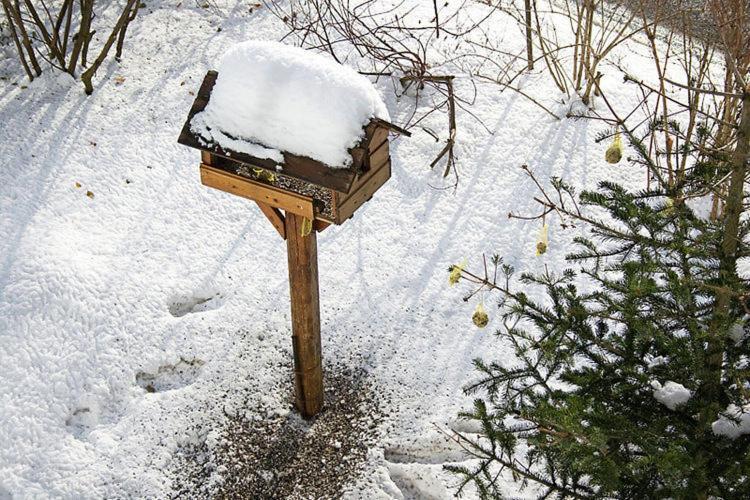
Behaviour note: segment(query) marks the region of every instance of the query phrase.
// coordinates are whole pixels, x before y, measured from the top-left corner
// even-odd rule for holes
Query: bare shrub
[[[134,20],[141,4],[139,0],[126,0],[112,29],[93,61],[89,62],[89,51],[92,39],[96,31],[93,23],[96,16],[95,0],[80,0],[80,4],[72,0],[63,0],[59,6],[49,6],[42,0],[0,0],[9,30],[17,51],[18,57],[26,73],[31,80],[42,74],[41,60],[61,71],[68,73],[75,77],[79,71],[87,93],[93,93],[93,76],[108,56],[111,48],[115,44],[117,60],[121,57],[127,29],[130,22]],[[101,7],[101,1],[96,6]]]
[[[648,23],[642,8],[646,36],[651,51],[655,78],[648,81],[641,75],[633,75],[622,69],[625,81],[635,86],[634,104],[629,112],[616,111],[604,92],[599,89],[607,109],[601,113],[595,112],[590,116],[611,125],[611,129],[599,135],[597,141],[607,140],[620,131],[639,154],[629,159],[647,170],[647,188],[654,181],[671,187],[673,202],[679,204],[688,199],[712,195],[711,217],[716,220],[722,218],[733,163],[737,161],[733,156],[742,127],[743,97],[748,93],[747,82],[750,59],[747,50],[747,34],[737,30],[736,26],[746,26],[744,10],[741,0],[718,2],[713,0],[709,4],[719,25],[735,26],[735,30],[721,28],[722,40],[718,46],[694,35],[690,16],[682,15],[678,23],[674,18],[666,23],[667,15],[658,11]],[[717,63],[724,60],[726,70],[716,72]],[[681,68],[681,75],[675,72],[674,67]],[[669,75],[666,70],[669,65],[673,68]],[[657,37],[657,31],[661,28],[662,37]]]
[[[519,90],[512,84],[525,70],[533,68],[535,62],[542,61],[547,73],[559,90],[568,97],[578,95],[585,104],[590,104],[591,93],[596,90],[595,81],[599,78],[598,67],[614,48],[641,31],[636,13],[627,8],[622,0],[574,0],[560,2],[560,6],[550,1],[547,10],[541,10],[535,1],[525,0],[523,7],[513,3],[502,9],[513,17],[526,34],[526,66],[520,67],[516,64],[520,57],[520,53],[510,58],[499,58],[504,63],[497,63],[498,72],[493,76],[487,75],[483,76],[513,90]],[[495,47],[486,47],[501,56],[507,53]],[[539,56],[533,57],[533,44],[539,49]]]
[[[431,164],[431,169],[445,160],[444,177],[453,171],[458,179],[453,148],[457,133],[455,115],[457,107],[474,116],[467,107],[473,102],[454,92],[454,75],[449,73],[476,58],[476,47],[465,43],[466,50],[460,50],[445,59],[434,47],[432,42],[441,37],[462,43],[473,33],[481,34],[483,26],[499,8],[491,7],[478,19],[462,18],[462,8],[474,2],[465,0],[460,5],[447,7],[436,2],[432,3],[434,16],[429,23],[422,23],[419,15],[404,7],[402,2],[390,4],[369,0],[293,0],[286,2],[267,0],[265,4],[271,12],[284,22],[289,29],[289,34],[299,45],[328,52],[337,62],[344,62],[353,55],[360,58],[367,67],[360,73],[373,76],[395,78],[406,93],[414,95],[417,100],[428,92],[438,96],[431,109],[419,116],[412,114],[403,127],[408,129],[418,126],[426,117],[438,110],[446,110],[448,115],[447,139]],[[425,128],[425,130],[438,140],[437,134]]]

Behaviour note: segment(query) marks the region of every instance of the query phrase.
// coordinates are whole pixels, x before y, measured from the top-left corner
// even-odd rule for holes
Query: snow
[[[735,345],[740,345],[747,336],[746,325],[748,319],[747,314],[742,320],[734,323],[730,328],[728,333],[730,338],[735,342]]]
[[[219,74],[206,109],[194,117],[191,123],[192,130],[207,139],[218,143],[224,147],[281,163],[283,159],[279,150],[315,159],[333,168],[349,167],[353,161],[347,149],[354,147],[364,135],[363,127],[374,117],[389,119],[387,109],[377,91],[368,79],[349,67],[341,65],[328,56],[276,42],[251,40],[232,46],[221,59],[218,70]]]
[[[0,59],[0,220],[0,498],[168,498],[180,480],[179,457],[184,447],[215,444],[230,414],[258,420],[289,413],[291,348],[285,244],[254,204],[200,185],[197,152],[175,143],[203,76],[228,49],[249,38],[279,40],[286,29],[262,7],[249,14],[246,2],[218,0],[205,10],[192,2],[152,0],[131,25],[122,62],[105,64],[96,77],[94,95],[85,97],[80,82],[49,72],[29,85],[10,56]],[[473,358],[512,362],[514,350],[491,333],[498,309],[488,307],[490,327],[481,331],[470,323],[476,300],[464,302],[462,285],[448,286],[448,266],[466,260],[466,269],[481,269],[481,254],[498,253],[519,271],[563,270],[571,239],[579,233],[550,222],[547,253],[535,256],[538,224],[507,218],[508,212],[535,213],[537,191],[519,167],[527,163],[541,180],[557,175],[582,190],[614,177],[625,186],[642,187],[644,173],[622,164],[613,167],[604,161],[605,145],[593,141],[603,127],[591,120],[557,120],[518,94],[476,81],[476,98],[469,113],[457,110],[457,189],[443,189],[442,167],[428,168],[443,145],[418,126],[411,138],[392,141],[392,178],[343,226],[329,228],[318,236],[323,359],[365,370],[384,406],[383,441],[370,450],[366,473],[349,498],[452,498],[456,479],[441,469],[444,463],[465,460],[435,437],[436,429],[477,432],[455,417],[473,403],[461,390],[474,375]],[[398,81],[372,79],[397,125],[428,111],[445,97],[423,91],[419,102],[400,93]],[[577,102],[562,99],[550,80],[537,71],[521,79],[522,88],[562,115]],[[649,75],[649,47],[633,42],[612,51],[633,73]],[[620,72],[609,66],[602,81],[611,103],[625,110],[634,90],[622,85]],[[488,33],[522,52],[525,44],[514,23],[500,16]],[[472,97],[475,87],[457,68],[436,66],[432,71],[461,75],[453,81],[457,94]],[[446,138],[446,113],[428,115],[420,124]],[[414,1],[401,8],[421,10],[426,21],[432,18],[432,3]],[[434,50],[451,58],[455,45],[442,35]],[[508,474],[505,478],[508,496],[527,497]],[[341,109],[340,101],[313,102],[307,104]],[[469,4],[464,11],[482,16],[484,6]],[[353,54],[346,66],[355,69],[360,62]],[[305,95],[315,91],[314,82],[305,82]],[[286,145],[261,143],[285,151]],[[369,112],[381,112],[377,101]]]
[[[205,139],[204,145],[208,145],[212,141],[218,143],[223,147],[232,151],[243,153],[262,159],[270,159],[280,164],[284,162],[284,158],[282,152],[277,149],[264,147],[262,145],[228,136],[218,128],[206,126],[204,113],[200,113],[195,116],[191,122],[191,129],[200,135],[201,139]]]
[[[668,381],[663,385],[657,381],[652,381],[651,385],[654,390],[654,398],[671,410],[675,410],[679,406],[686,403],[692,395],[692,392],[681,384],[673,381]]]
[[[664,356],[654,356],[656,357],[649,356],[646,360],[647,365],[649,368],[653,368],[667,364],[669,362],[669,358]]]
[[[712,423],[712,430],[714,434],[727,437],[731,439],[735,439],[744,434],[750,434],[750,405],[746,405],[741,408],[734,404],[730,404],[724,413],[720,415],[718,419]]]

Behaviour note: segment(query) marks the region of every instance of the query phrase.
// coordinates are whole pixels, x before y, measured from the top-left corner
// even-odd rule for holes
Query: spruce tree
[[[499,295],[503,328],[497,334],[515,348],[516,361],[474,361],[480,377],[465,389],[477,396],[473,408],[461,416],[480,423],[480,435],[456,434],[456,438],[477,460],[474,466],[448,466],[462,478],[461,489],[471,482],[483,498],[503,498],[497,475],[506,470],[521,484],[534,483],[544,497],[583,498],[750,498],[750,337],[747,332],[750,283],[737,272],[737,260],[750,255],[744,186],[748,171],[750,128],[750,92],[746,48],[734,54],[737,108],[734,149],[706,153],[708,126],[702,123],[676,153],[692,156],[691,166],[670,180],[655,174],[650,188],[635,192],[609,181],[579,195],[560,179],[552,179],[552,189],[544,188],[527,166],[526,171],[542,192],[538,199],[549,217],[558,216],[586,231],[574,240],[578,248],[568,258],[570,269],[518,275],[496,255],[492,260],[495,268],[478,273],[454,265],[451,274],[473,285],[473,291],[491,289]],[[690,207],[722,181],[723,214],[709,218]],[[618,122],[634,156],[633,163],[653,167],[656,163],[643,138]],[[667,132],[681,137],[665,116],[652,122],[646,135]],[[545,298],[536,300],[528,290],[539,287]]]

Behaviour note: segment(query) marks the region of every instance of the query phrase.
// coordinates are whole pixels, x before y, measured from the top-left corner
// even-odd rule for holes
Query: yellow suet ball
[[[544,223],[540,230],[536,245],[536,256],[542,255],[547,252],[548,244],[548,225]]]
[[[308,236],[312,231],[312,220],[305,217],[302,222],[301,229],[301,236],[304,237]]]
[[[615,134],[614,139],[612,143],[606,151],[605,156],[606,161],[612,164],[616,164],[621,160],[623,153],[623,149],[622,142],[619,130]]]
[[[461,276],[463,270],[466,265],[466,261],[465,259],[459,264],[450,266],[449,271],[449,284],[452,286],[456,284],[460,280]]]
[[[486,327],[489,321],[488,315],[485,310],[482,303],[478,303],[476,308],[473,314],[472,319],[473,323],[479,328],[483,328]]]

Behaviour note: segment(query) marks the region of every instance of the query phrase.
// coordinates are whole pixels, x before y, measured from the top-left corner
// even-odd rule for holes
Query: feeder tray
[[[209,141],[191,130],[190,124],[194,116],[205,109],[209,101],[218,73],[210,70],[204,79],[181,133],[178,142],[201,151],[200,175],[204,185],[257,201],[275,209],[287,211],[314,220],[319,230],[330,224],[342,224],[390,178],[391,172],[388,135],[390,129],[409,135],[405,131],[383,120],[373,118],[364,128],[364,136],[357,145],[349,150],[352,158],[351,166],[347,168],[334,168],[310,158],[283,152],[283,163],[231,150]]]

